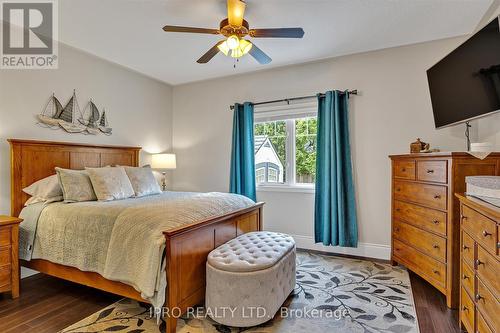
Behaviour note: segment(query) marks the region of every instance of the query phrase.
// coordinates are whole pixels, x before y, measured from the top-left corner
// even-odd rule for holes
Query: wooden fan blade
[[[269,29],[253,29],[248,32],[251,37],[258,38],[302,38],[304,35],[304,30],[301,28],[273,28]]]
[[[259,48],[253,43],[251,44],[253,45],[249,52],[249,54],[253,57],[261,64],[267,64],[271,62],[273,60]]]
[[[210,49],[201,57],[196,61],[201,64],[208,63],[219,51],[218,46],[224,42],[225,41],[220,41]]]
[[[163,30],[167,32],[171,32],[192,33],[213,34],[220,34],[219,30],[215,29],[203,28],[188,27],[180,26],[175,26],[167,25],[163,27]]]
[[[241,27],[243,23],[243,21],[246,5],[244,1],[238,0],[228,0],[227,2],[228,16],[228,20],[230,25],[232,26]]]

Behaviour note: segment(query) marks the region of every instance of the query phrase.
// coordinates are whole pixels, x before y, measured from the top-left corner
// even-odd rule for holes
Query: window
[[[306,113],[287,115],[283,110],[278,120],[269,119],[267,111],[265,115],[268,119],[259,117],[265,116],[257,113],[254,126],[255,146],[256,184],[261,185],[313,186],[315,182],[316,174],[316,143],[317,119],[314,112],[310,111]]]
[[[261,183],[265,182],[265,168],[260,168],[256,170],[256,181],[257,183]]]
[[[268,177],[267,181],[271,183],[277,183],[278,181],[278,170],[273,168],[269,168],[268,171]]]

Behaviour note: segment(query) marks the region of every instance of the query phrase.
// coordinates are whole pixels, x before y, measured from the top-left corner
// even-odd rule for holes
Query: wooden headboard
[[[43,178],[55,174],[54,168],[58,167],[70,169],[83,169],[86,167],[100,167],[111,165],[138,166],[140,147],[109,146],[103,145],[93,145],[73,143],[53,142],[26,140],[10,139],[8,141],[11,147],[11,212],[12,216],[18,216],[29,196],[22,191],[22,189]]]

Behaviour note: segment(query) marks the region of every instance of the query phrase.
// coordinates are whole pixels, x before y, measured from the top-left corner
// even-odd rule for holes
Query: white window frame
[[[287,132],[285,149],[287,158],[284,167],[287,176],[284,183],[261,183],[257,184],[257,191],[268,192],[290,192],[315,193],[315,184],[303,183],[296,183],[296,158],[295,143],[296,139],[295,130],[295,119],[300,118],[304,118],[317,116],[317,101],[311,102],[296,103],[288,105],[268,106],[257,106],[254,111],[254,120],[256,124],[278,120],[282,120],[286,122],[286,130]]]

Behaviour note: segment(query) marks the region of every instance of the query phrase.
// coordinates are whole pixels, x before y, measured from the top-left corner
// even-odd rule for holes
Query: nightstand
[[[0,215],[0,293],[6,292],[10,291],[13,299],[19,297],[19,268],[18,251],[19,243],[18,239],[19,229],[19,224],[23,219]]]

